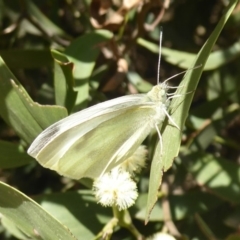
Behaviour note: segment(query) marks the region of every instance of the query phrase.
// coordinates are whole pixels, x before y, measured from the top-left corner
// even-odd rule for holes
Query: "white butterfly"
[[[71,115],[57,122],[46,129],[35,139],[28,150],[28,154],[37,159],[39,163],[45,167],[56,171],[60,174],[71,178],[78,179],[85,177],[95,178],[110,170],[132,155],[154,127],[157,131],[160,139],[161,153],[162,151],[162,140],[158,125],[162,123],[166,116],[174,126],[178,127],[168,113],[168,106],[173,95],[167,93],[169,88],[166,82],[166,81],[155,86],[146,94],[140,94],[125,96],[121,97],[98,104]]]

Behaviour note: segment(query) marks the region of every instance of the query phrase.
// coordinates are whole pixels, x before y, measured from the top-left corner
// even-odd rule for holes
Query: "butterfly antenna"
[[[161,27],[160,31],[159,42],[159,55],[158,64],[157,79],[157,84],[161,83],[160,82],[160,66],[161,60],[162,46],[162,32],[163,32]]]
[[[164,81],[164,83],[167,82],[172,79],[187,72],[191,70],[197,69],[198,68],[202,66],[202,64],[199,65],[191,68],[190,68],[182,72],[176,74],[168,78]]]

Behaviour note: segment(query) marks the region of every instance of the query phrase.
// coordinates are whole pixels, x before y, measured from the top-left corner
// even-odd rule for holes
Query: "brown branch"
[[[169,188],[167,183],[165,182],[163,182],[161,187],[164,194],[164,196],[162,200],[162,205],[164,221],[165,225],[167,228],[170,234],[177,237],[181,237],[181,235],[178,230],[172,219],[171,210],[170,204],[168,198]]]
[[[144,27],[146,31],[153,31],[155,28],[161,21],[167,8],[169,7],[170,1],[171,0],[165,0],[163,5],[158,15],[155,19],[152,24],[145,24]]]

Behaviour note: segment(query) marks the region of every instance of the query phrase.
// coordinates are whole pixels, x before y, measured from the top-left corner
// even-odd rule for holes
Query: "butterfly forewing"
[[[33,143],[28,152],[33,156],[44,166],[54,170],[65,176],[77,179],[84,177],[89,177],[94,178],[107,171],[108,171],[128,157],[132,155],[137,148],[146,137],[154,126],[152,122],[156,114],[156,105],[144,95],[131,95],[102,103],[70,116],[60,121],[46,129]]]
[[[141,107],[137,108],[130,108],[126,111],[116,117],[102,123],[96,128],[86,134],[73,144],[63,156],[59,160],[58,171],[64,175],[78,179],[82,177],[98,177],[106,171],[108,171],[132,155],[149,133],[152,127],[149,123],[150,117],[156,113],[152,107],[145,108]]]
[[[90,124],[90,121],[99,116],[104,120],[103,114],[112,113],[112,116],[107,114],[107,118],[114,117],[114,113],[119,110],[124,109],[129,107],[129,103],[133,104],[133,106],[140,104],[142,100],[144,95],[138,94],[130,98],[130,96],[126,96],[115,99],[98,104],[76,113],[69,116],[57,122],[46,129],[35,139],[28,150],[28,154],[38,159],[40,155],[49,144],[54,141],[58,141],[60,136],[64,136],[58,144],[62,146],[73,138],[74,138],[75,134],[81,134],[77,136],[79,137],[85,133],[87,129],[96,127],[101,121],[94,121],[95,125]],[[85,126],[85,131],[82,131],[74,132],[74,128],[80,126],[87,121],[89,122],[88,126]],[[65,139],[65,137],[70,135],[69,139]],[[73,130],[73,134],[69,134]],[[67,135],[63,135],[66,131]]]

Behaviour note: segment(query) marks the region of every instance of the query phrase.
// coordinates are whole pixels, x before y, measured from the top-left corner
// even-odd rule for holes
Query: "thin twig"
[[[170,205],[168,198],[168,194],[169,190],[168,184],[165,182],[163,182],[161,187],[163,192],[165,193],[163,198],[162,201],[163,214],[164,218],[165,225],[170,233],[172,235],[177,237],[181,237],[181,235],[178,230],[173,221],[172,220],[171,210]]]
[[[170,2],[170,0],[165,0],[163,5],[158,15],[152,23],[153,24],[145,24],[144,27],[146,31],[153,31],[155,28],[161,21],[164,15],[166,10],[169,6]]]

